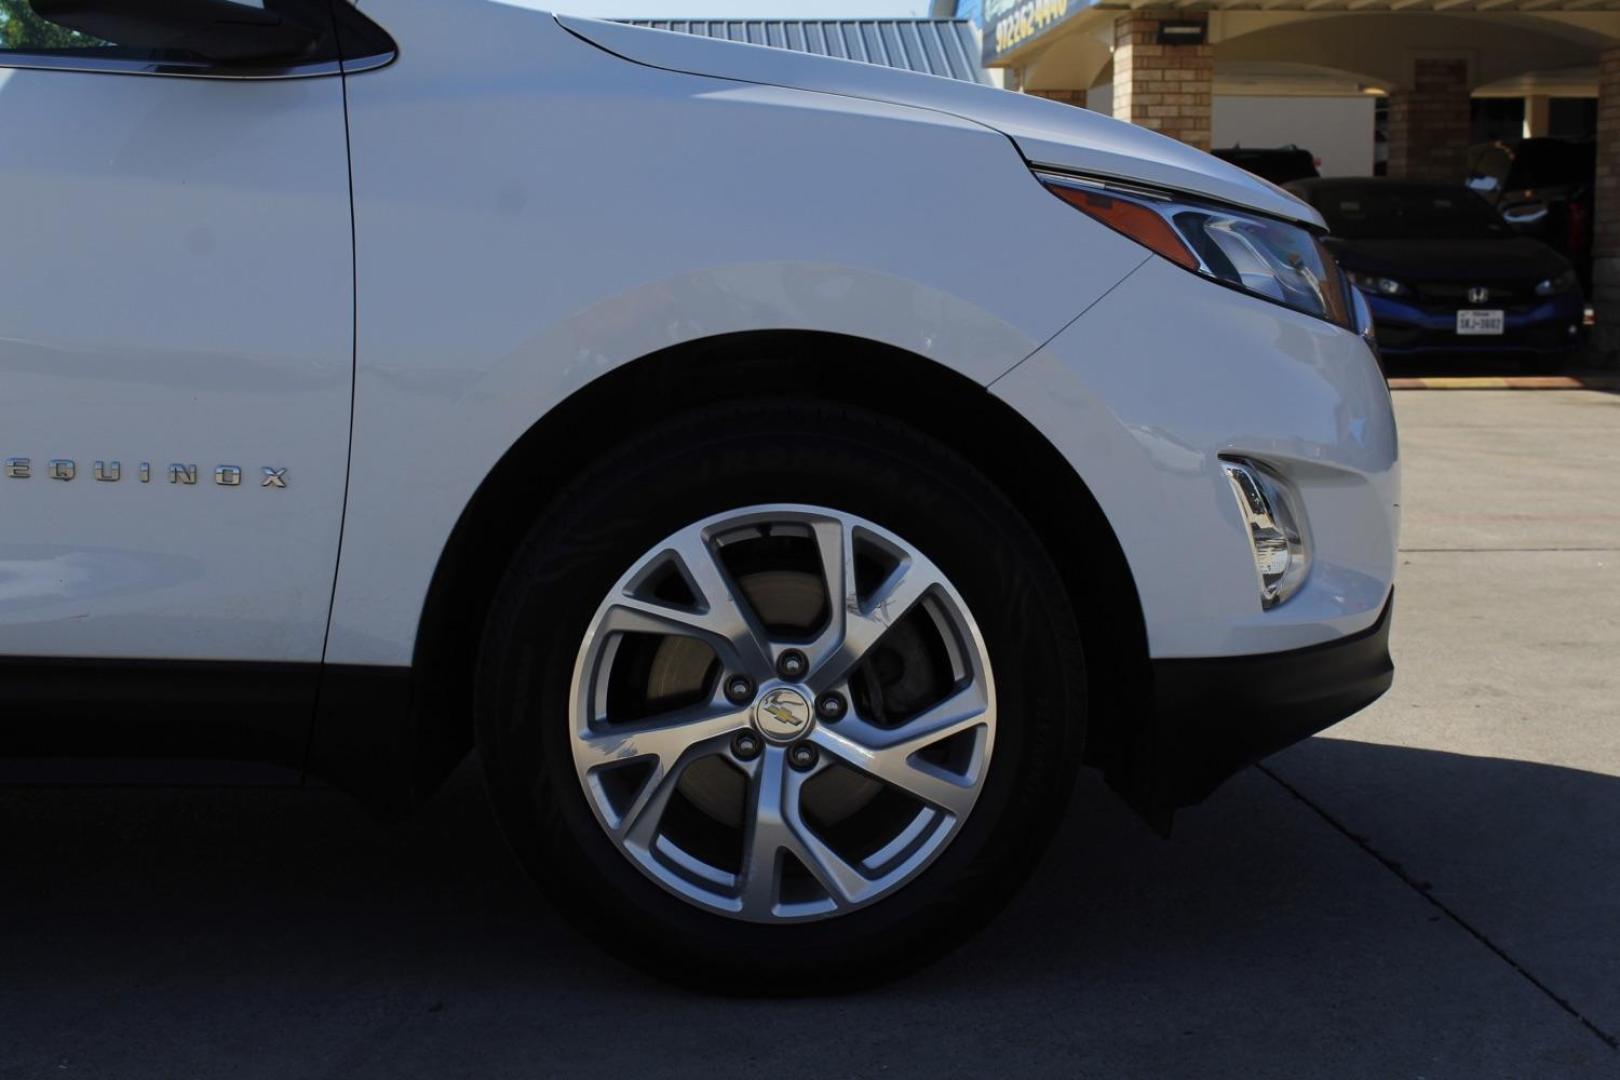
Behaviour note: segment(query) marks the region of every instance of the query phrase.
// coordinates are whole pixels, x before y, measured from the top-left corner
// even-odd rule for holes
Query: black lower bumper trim
[[[1394,670],[1388,647],[1393,599],[1391,595],[1374,626],[1338,641],[1282,653],[1203,659],[1173,659],[1153,661],[1154,696],[1153,737],[1155,804],[1149,814],[1167,824],[1170,811],[1202,800],[1234,773],[1274,752],[1316,733],[1369,705],[1391,687]]]

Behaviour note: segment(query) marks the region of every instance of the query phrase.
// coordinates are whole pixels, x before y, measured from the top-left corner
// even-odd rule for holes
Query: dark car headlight
[[[1301,226],[1224,206],[1202,203],[1178,195],[1122,187],[1110,182],[1039,172],[1038,179],[1057,197],[1096,220],[1138,242],[1184,268],[1223,284],[1360,333],[1346,281],[1336,262],[1315,233]]]
[[[1408,295],[1411,291],[1408,286],[1396,279],[1384,276],[1352,271],[1346,271],[1349,280],[1362,291],[1380,296],[1393,297]]]
[[[1572,268],[1538,283],[1534,290],[1537,295],[1545,297],[1576,291],[1579,287],[1579,279],[1577,274]]]

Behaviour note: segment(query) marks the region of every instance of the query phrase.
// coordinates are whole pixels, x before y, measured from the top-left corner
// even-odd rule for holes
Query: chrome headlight
[[[1304,227],[1256,214],[1158,192],[1123,187],[1113,183],[1039,172],[1038,179],[1057,197],[1105,225],[1133,239],[1184,268],[1218,282],[1358,332],[1346,279],[1316,234]]]

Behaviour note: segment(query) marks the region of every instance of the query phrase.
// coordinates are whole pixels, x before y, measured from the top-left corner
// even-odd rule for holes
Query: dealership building
[[[1599,354],[1620,362],[1620,0],[1174,0],[932,0],[932,18],[820,20],[625,20],[645,26],[827,55],[1004,87],[1116,116],[1202,148],[1299,146],[1318,157],[1322,175],[1384,175],[1461,183],[1470,144],[1506,137],[1550,135],[1597,139],[1593,290]]]
[[[1596,136],[1597,144],[1594,275],[1600,351],[1613,355],[1620,347],[1620,0],[1178,0],[934,0],[934,16],[970,19],[982,33],[982,61],[1008,88],[1106,112],[1202,148],[1297,144],[1319,156],[1323,175],[1372,175],[1461,182],[1470,143],[1512,135]]]

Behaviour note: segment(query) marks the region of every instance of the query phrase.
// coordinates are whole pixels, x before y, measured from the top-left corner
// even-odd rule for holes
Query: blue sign
[[[958,0],[958,12],[970,5],[981,9],[979,21],[983,31],[983,61],[987,66],[1049,32],[1092,5],[1087,0]]]

